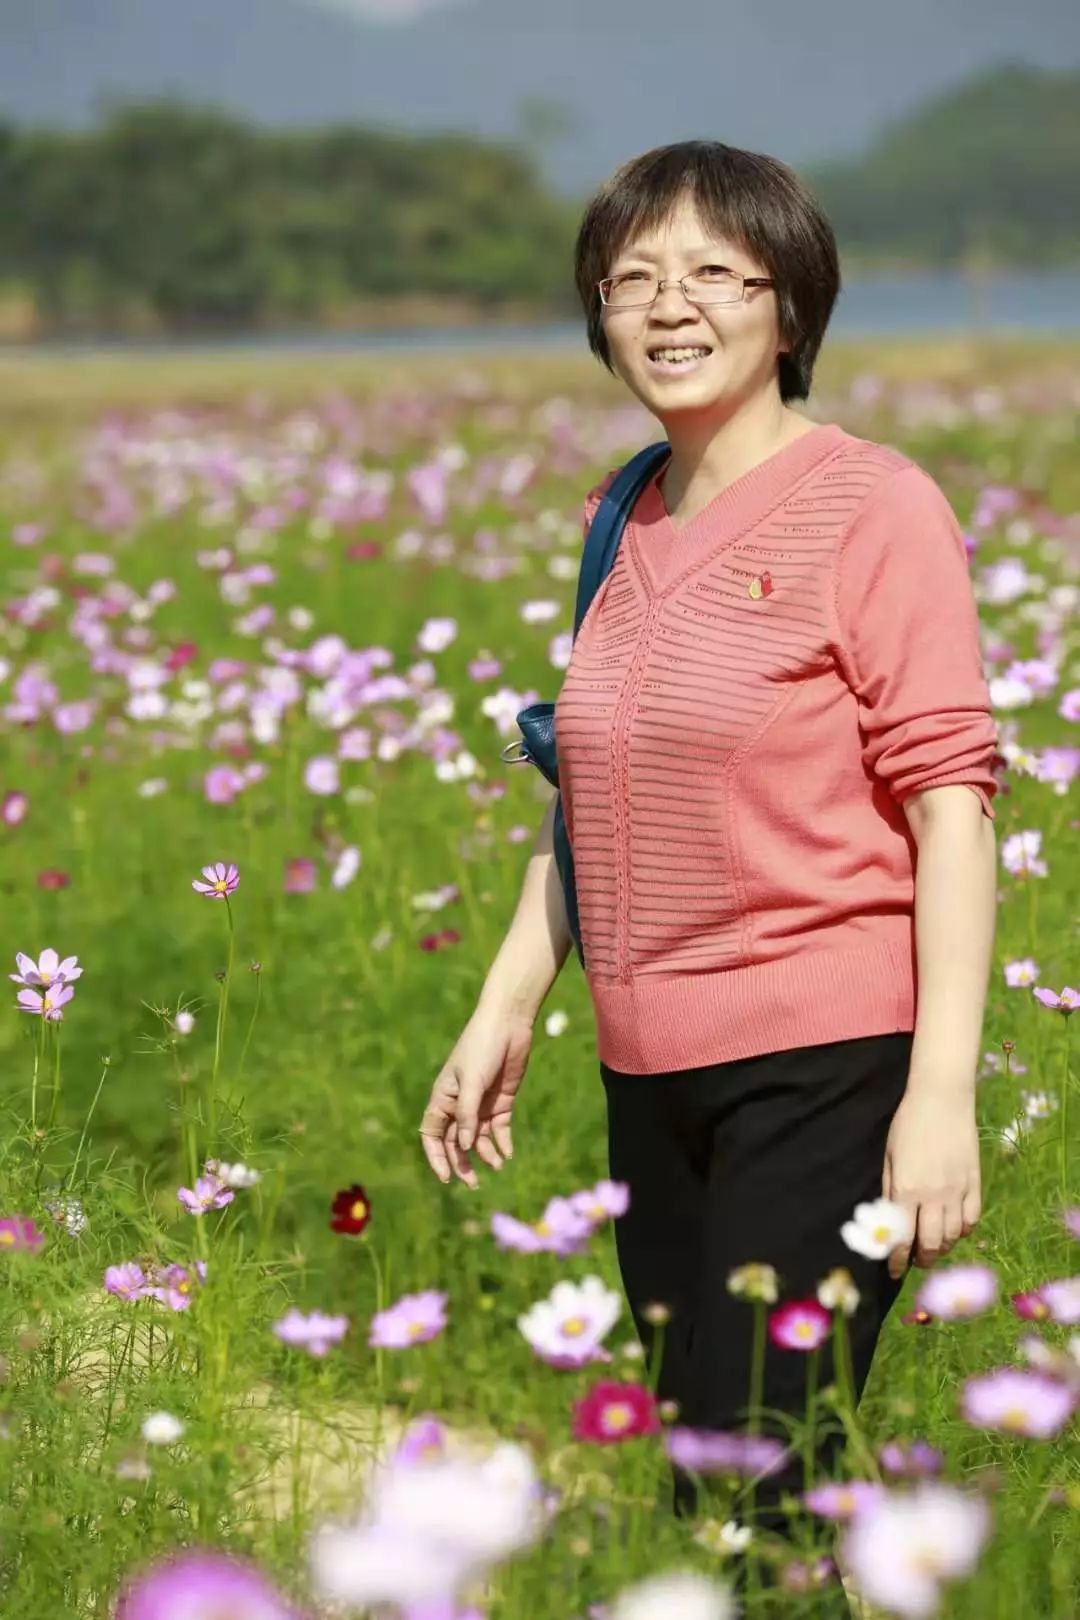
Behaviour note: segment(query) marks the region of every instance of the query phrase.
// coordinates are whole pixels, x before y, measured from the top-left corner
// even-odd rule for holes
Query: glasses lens
[[[707,266],[683,279],[686,295],[694,303],[718,304],[739,302],[743,295],[742,277],[737,274],[724,269]],[[640,271],[624,273],[608,280],[605,286],[604,303],[616,307],[629,307],[650,304],[657,295],[659,286],[657,278]]]
[[[610,279],[607,284],[605,302],[609,305],[617,307],[629,307],[639,304],[647,304],[656,296],[658,285],[657,279],[642,272],[630,272]]]
[[[686,278],[684,284],[688,298],[695,302],[712,304],[738,302],[742,297],[742,277],[736,274],[719,268],[706,267]]]

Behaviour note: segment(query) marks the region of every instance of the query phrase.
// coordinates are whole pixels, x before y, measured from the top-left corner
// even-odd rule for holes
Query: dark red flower
[[[198,653],[198,646],[194,641],[186,640],[179,643],[172,650],[165,660],[165,667],[172,672],[177,672],[194,660]]]
[[[363,1232],[371,1218],[371,1204],[365,1189],[359,1184],[354,1184],[336,1193],[332,1205],[330,1226],[334,1231],[350,1235],[358,1235]]]

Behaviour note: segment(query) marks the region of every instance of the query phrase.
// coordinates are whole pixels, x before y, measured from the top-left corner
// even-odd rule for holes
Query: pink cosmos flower
[[[207,802],[215,804],[227,804],[232,802],[245,786],[245,777],[233,765],[221,764],[212,767],[205,773],[203,781],[203,792]]]
[[[572,1210],[584,1217],[595,1225],[609,1218],[617,1218],[624,1214],[629,1206],[630,1191],[628,1183],[605,1179],[596,1183],[594,1187],[571,1194],[569,1202]]]
[[[24,953],[16,952],[16,958],[19,974],[9,974],[9,978],[19,984],[30,987],[48,988],[57,983],[72,983],[82,975],[83,969],[78,966],[78,957],[73,955],[60,960],[57,952],[51,948],[45,948],[36,962]]]
[[[196,1261],[194,1267],[190,1268],[178,1263],[154,1268],[151,1280],[146,1289],[146,1296],[166,1305],[173,1311],[184,1311],[190,1308],[197,1284],[205,1281],[207,1267],[205,1261]]]
[[[310,893],[316,888],[317,870],[315,861],[308,857],[298,857],[286,861],[285,869],[284,888],[285,893]]]
[[[961,1401],[963,1417],[974,1426],[1035,1438],[1054,1438],[1070,1419],[1080,1397],[1080,1393],[1066,1384],[1037,1371],[1005,1367],[967,1380],[963,1387]]]
[[[785,1304],[768,1314],[768,1330],[771,1341],[779,1347],[809,1352],[816,1349],[825,1341],[831,1326],[831,1315],[814,1297]]]
[[[1080,1323],[1080,1276],[1056,1279],[1047,1282],[1038,1290],[1040,1298],[1044,1301],[1048,1308],[1050,1319],[1060,1324],[1073,1325]]]
[[[990,1267],[974,1264],[967,1264],[938,1269],[929,1276],[918,1291],[914,1302],[917,1309],[928,1311],[935,1317],[944,1320],[960,1320],[967,1319],[989,1308],[997,1299],[998,1279]]]
[[[328,796],[336,794],[339,789],[339,766],[337,760],[329,756],[316,756],[307,762],[304,772],[304,782],[309,792],[317,795]]]
[[[12,1252],[16,1251],[37,1252],[45,1244],[45,1235],[37,1229],[33,1220],[27,1217],[16,1216],[0,1218],[0,1252]]]
[[[28,796],[23,792],[12,790],[5,793],[0,803],[0,820],[4,825],[13,827],[18,825],[24,820],[28,810],[29,802]]]
[[[406,1466],[446,1455],[447,1430],[445,1424],[432,1414],[421,1414],[412,1420],[391,1455],[392,1466]]]
[[[1050,1305],[1043,1297],[1039,1289],[1011,1294],[1010,1298],[1017,1315],[1025,1319],[1038,1320],[1050,1318]]]
[[[232,1620],[301,1620],[301,1616],[253,1565],[210,1549],[192,1549],[172,1555],[130,1581],[121,1594],[116,1611],[116,1620],[182,1620],[217,1620],[226,1615]]]
[[[1074,1206],[1066,1209],[1063,1213],[1064,1224],[1072,1236],[1080,1239],[1080,1206]]]
[[[972,1573],[990,1531],[990,1512],[985,1499],[936,1482],[921,1482],[912,1490],[886,1495],[854,1517],[843,1536],[842,1556],[864,1600],[906,1620],[925,1620],[938,1613],[943,1582]]]
[[[392,1306],[376,1314],[372,1319],[368,1343],[370,1347],[403,1348],[435,1339],[447,1325],[445,1311],[448,1295],[438,1290],[428,1290],[413,1294],[405,1295]]]
[[[944,1466],[945,1457],[942,1451],[921,1440],[906,1441],[894,1440],[884,1444],[878,1451],[878,1460],[883,1470],[895,1476],[905,1478],[937,1475]]]
[[[883,1496],[886,1488],[876,1482],[855,1480],[823,1483],[802,1494],[802,1501],[814,1512],[828,1518],[845,1520],[850,1519]]]
[[[564,1257],[580,1252],[585,1248],[594,1226],[591,1216],[575,1208],[571,1199],[556,1196],[552,1198],[535,1224],[528,1224],[498,1210],[491,1215],[491,1230],[499,1247],[520,1252],[552,1252]]]
[[[664,1430],[663,1439],[664,1450],[671,1461],[683,1469],[704,1475],[715,1473],[729,1473],[741,1475],[766,1475],[777,1471],[784,1466],[789,1451],[779,1439],[768,1436],[754,1436],[739,1432],[699,1429],[683,1425],[672,1425]]]
[[[193,889],[208,898],[219,900],[225,899],[234,893],[239,883],[239,871],[235,865],[219,862],[202,868],[203,875],[208,881],[204,883],[197,880],[192,881]]]
[[[343,1338],[348,1329],[348,1319],[344,1316],[332,1316],[316,1311],[306,1315],[293,1307],[280,1319],[271,1326],[274,1334],[285,1343],[306,1349],[312,1356],[319,1357],[326,1355],[331,1347]]]
[[[1062,1012],[1066,1017],[1080,1005],[1080,990],[1074,987],[1065,985],[1059,994],[1045,987],[1034,987],[1033,996],[1044,1006]]]
[[[119,1265],[108,1266],[104,1275],[104,1286],[107,1292],[117,1297],[131,1301],[146,1297],[147,1289],[147,1279],[141,1267],[135,1262],[126,1262]]]
[[[48,1021],[62,1021],[63,1015],[61,1008],[74,997],[74,991],[70,985],[60,983],[42,993],[29,989],[18,991],[17,1002],[19,1009],[42,1017]]]
[[[178,1189],[177,1198],[192,1215],[200,1216],[210,1210],[223,1208],[233,1201],[235,1193],[216,1176],[208,1175],[197,1178],[194,1190],[184,1187]]]

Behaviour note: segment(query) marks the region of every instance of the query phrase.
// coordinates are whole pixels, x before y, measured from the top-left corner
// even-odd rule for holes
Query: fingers
[[[901,1241],[890,1250],[888,1257],[888,1268],[890,1277],[896,1280],[903,1276],[908,1264],[911,1246],[910,1241]]]
[[[981,1217],[981,1193],[977,1186],[966,1191],[961,1204],[962,1235],[967,1236],[974,1228]]]

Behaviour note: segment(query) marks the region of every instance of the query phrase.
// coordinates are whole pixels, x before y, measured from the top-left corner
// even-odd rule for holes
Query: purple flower
[[[590,1215],[574,1208],[572,1201],[564,1197],[553,1197],[536,1223],[531,1224],[523,1222],[503,1212],[495,1211],[491,1218],[491,1230],[499,1247],[524,1252],[552,1252],[564,1257],[581,1252],[593,1232],[594,1222]]]
[[[415,1294],[405,1295],[393,1306],[376,1314],[372,1320],[368,1346],[377,1347],[403,1348],[435,1338],[446,1326],[445,1308],[448,1294],[435,1290],[428,1290]]]
[[[0,803],[0,822],[8,826],[15,826],[21,823],[26,816],[29,804],[28,796],[21,791],[11,790],[6,793]]]
[[[886,1443],[879,1449],[878,1460],[883,1470],[897,1477],[923,1477],[937,1475],[944,1465],[944,1453],[923,1440],[903,1441],[895,1440]]]
[[[177,1197],[184,1207],[195,1216],[200,1216],[209,1210],[223,1208],[234,1200],[235,1194],[217,1176],[208,1175],[197,1178],[194,1190],[184,1187],[178,1189]]]
[[[108,1267],[104,1275],[105,1290],[117,1297],[129,1300],[136,1300],[147,1296],[147,1279],[141,1267],[135,1262],[128,1262]]]
[[[998,1281],[992,1269],[984,1265],[968,1264],[948,1267],[934,1271],[921,1286],[914,1301],[916,1309],[929,1311],[934,1317],[945,1320],[967,1319],[989,1308],[997,1299]]]
[[[234,893],[239,883],[239,871],[235,865],[218,862],[202,869],[203,875],[208,881],[204,883],[197,880],[192,881],[192,889],[210,899],[223,900]]]
[[[1033,996],[1044,1006],[1062,1012],[1066,1017],[1080,1005],[1080,989],[1065,985],[1059,995],[1048,988],[1034,987]]]
[[[205,1262],[197,1261],[193,1269],[180,1264],[172,1264],[162,1268],[155,1268],[151,1282],[146,1289],[147,1296],[165,1304],[174,1311],[183,1311],[190,1308],[197,1283],[205,1280],[206,1270]]]
[[[15,1216],[0,1218],[0,1251],[13,1251],[36,1252],[45,1244],[45,1236],[36,1226],[33,1220],[27,1217]]]
[[[287,1344],[304,1348],[313,1356],[320,1357],[326,1355],[331,1347],[343,1338],[348,1329],[348,1319],[344,1316],[330,1316],[315,1310],[306,1316],[294,1307],[282,1318],[273,1324],[272,1330],[277,1337]]]
[[[61,1008],[74,997],[74,991],[71,986],[60,983],[41,993],[30,988],[18,991],[17,1002],[19,1009],[42,1017],[47,1021],[62,1021],[63,1015]]]
[[[973,1426],[1029,1437],[1046,1439],[1055,1437],[1071,1417],[1080,1397],[1077,1390],[1041,1372],[1004,1367],[984,1375],[969,1378],[963,1387],[961,1401],[963,1416]]]
[[[78,957],[73,955],[61,960],[53,948],[45,948],[37,961],[21,952],[16,952],[16,961],[20,972],[8,975],[11,980],[25,987],[47,989],[54,985],[74,982],[82,975],[83,969],[78,966]]]
[[[777,1471],[783,1467],[788,1452],[781,1440],[770,1436],[755,1436],[740,1432],[694,1428],[681,1425],[673,1425],[663,1431],[662,1442],[668,1458],[679,1467],[702,1475],[721,1472],[743,1475],[766,1475]]]
[[[254,1566],[212,1550],[186,1550],[161,1562],[127,1584],[118,1601],[115,1620],[208,1620],[294,1620],[302,1618],[283,1596]]]
[[[828,1518],[847,1520],[881,1498],[886,1488],[876,1482],[854,1480],[850,1481],[825,1482],[803,1493],[802,1500],[812,1511]]]

